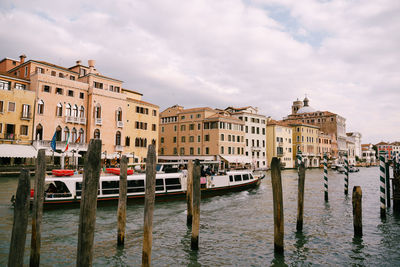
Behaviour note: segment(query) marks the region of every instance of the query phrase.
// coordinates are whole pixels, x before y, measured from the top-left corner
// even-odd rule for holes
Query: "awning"
[[[233,156],[235,155],[229,156],[224,156],[226,155],[222,156],[220,154],[220,157],[224,159],[230,163],[251,163],[251,159],[250,157],[242,156]]]
[[[37,156],[37,152],[35,148],[33,146],[29,145],[25,145],[5,144],[0,144],[0,157],[21,158],[36,158]]]
[[[215,160],[215,157],[213,156],[158,156],[158,160],[171,160],[176,161],[193,160],[198,159],[204,161],[211,161]]]

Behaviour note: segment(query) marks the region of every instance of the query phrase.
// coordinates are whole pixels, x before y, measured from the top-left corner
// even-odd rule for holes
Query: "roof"
[[[29,145],[25,145],[5,144],[0,144],[0,157],[21,158],[34,158],[37,156],[37,152],[35,148],[33,146]]]
[[[29,79],[20,78],[15,75],[11,73],[4,72],[0,72],[0,76],[6,76],[7,78],[11,78],[17,80],[23,81],[29,83],[30,83]]]
[[[129,89],[123,88],[120,90],[125,91],[136,94],[143,96],[143,94],[136,91]]]
[[[380,145],[388,145],[388,143],[386,142],[380,141],[382,142],[380,142],[376,144],[377,146]]]
[[[243,156],[235,155],[236,156],[228,155],[230,156],[224,155],[220,155],[220,157],[224,159],[230,163],[251,163],[251,158],[247,156]]]
[[[141,104],[154,107],[157,108],[159,108],[159,106],[151,103],[140,100],[135,99],[131,98],[127,98],[129,102],[130,101],[135,102]]]
[[[219,119],[219,118],[224,119],[231,120],[237,122],[241,123],[239,124],[243,124],[245,123],[241,120],[232,116],[227,116],[217,113],[218,114],[214,114],[204,119],[206,120]]]
[[[305,106],[301,108],[295,113],[298,114],[309,113],[316,112],[316,110],[309,106]]]
[[[179,112],[179,114],[188,113],[203,111],[208,110],[206,111],[211,111],[215,112],[215,110],[209,107],[198,107],[200,108],[196,108],[184,109]]]
[[[269,126],[273,126],[277,125],[287,127],[292,127],[289,124],[289,122],[283,121],[282,121],[271,120],[267,122],[267,127]]]

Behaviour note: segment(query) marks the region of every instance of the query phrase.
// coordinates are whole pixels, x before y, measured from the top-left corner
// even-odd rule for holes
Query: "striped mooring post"
[[[324,198],[327,203],[328,200],[328,176],[327,159],[327,155],[328,154],[324,153],[323,161],[324,171]]]
[[[385,171],[386,173],[385,164],[385,155],[384,153],[380,153],[379,155],[380,167],[380,216],[382,219],[386,218],[386,201],[385,196],[386,198],[385,189],[385,178],[386,176]]]
[[[345,170],[344,185],[344,193],[347,197],[348,193],[349,179],[349,170],[348,157],[346,152],[344,155],[344,163],[345,167],[344,165]]]

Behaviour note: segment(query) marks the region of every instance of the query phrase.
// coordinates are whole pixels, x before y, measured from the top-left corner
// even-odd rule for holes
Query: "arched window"
[[[74,127],[71,132],[72,137],[71,140],[73,142],[75,142],[77,138],[77,131]]]
[[[154,139],[152,139],[152,145],[156,145],[156,140]]]
[[[68,102],[68,104],[66,104],[66,114],[64,115],[68,116],[71,116],[71,106]]]
[[[130,137],[128,136],[126,136],[125,141],[125,146],[128,147],[130,146]]]
[[[122,121],[122,109],[119,107],[116,113],[116,120],[118,121]]]
[[[85,142],[84,139],[85,141],[84,130],[81,128],[79,131],[78,139],[79,138],[80,138],[80,142],[78,143],[84,143]]]
[[[38,114],[41,114],[41,116],[44,112],[44,102],[43,100],[39,100],[38,103]]]
[[[94,111],[95,118],[101,118],[101,108],[100,104],[97,104],[95,108],[95,113]]]
[[[63,112],[63,108],[61,103],[58,103],[56,109],[56,116],[61,117],[62,117]]]
[[[61,141],[62,139],[62,129],[59,125],[56,129],[56,141]]]
[[[73,115],[74,117],[78,117],[78,106],[76,105],[74,105],[73,110]]]
[[[99,129],[95,129],[94,134],[94,138],[96,139],[100,139],[100,130]]]
[[[115,144],[117,145],[121,145],[121,132],[119,131],[116,132]]]
[[[64,133],[63,137],[64,141],[68,141],[69,135],[69,128],[66,126],[64,129]]]
[[[84,111],[85,113],[85,109],[84,106],[80,106],[80,113],[79,117],[82,118],[86,117],[85,116]]]
[[[35,137],[36,135],[36,140],[43,140],[43,128],[41,124],[38,124],[36,127],[36,132]]]

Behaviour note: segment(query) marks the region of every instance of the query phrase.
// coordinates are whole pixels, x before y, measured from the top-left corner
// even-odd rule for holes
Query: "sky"
[[[178,104],[187,108],[208,106],[214,108],[253,106],[258,108],[260,113],[278,120],[290,114],[292,102],[307,95],[313,108],[317,110],[334,112],[346,118],[347,132],[361,132],[363,143],[400,140],[400,0],[334,0],[330,1],[302,0],[198,0],[186,1],[164,0],[65,1],[41,0],[32,1],[2,0],[0,4],[0,56],[18,59],[20,54],[26,54],[27,59],[42,60],[66,67],[73,66],[78,59],[86,64],[89,59],[96,60],[96,68],[101,74],[125,81],[123,87],[143,93],[143,100],[159,105],[161,111],[173,105]]]

